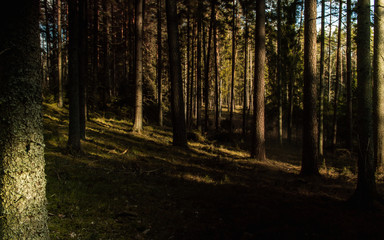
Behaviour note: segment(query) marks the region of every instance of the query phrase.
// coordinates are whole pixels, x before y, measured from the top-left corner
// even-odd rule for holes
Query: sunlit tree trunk
[[[303,125],[303,146],[301,175],[318,175],[318,141],[317,110],[316,106],[317,96],[316,63],[316,34],[316,0],[305,0],[304,21],[304,102]]]
[[[215,13],[214,20],[214,61],[215,81],[215,128],[218,133],[220,126],[220,112],[219,105],[220,107],[219,96],[219,76],[218,67],[219,69],[218,62],[218,52],[219,50],[217,44],[217,24],[216,15]]]
[[[178,146],[187,147],[186,130],[185,124],[184,105],[183,99],[182,80],[181,62],[180,55],[178,33],[177,9],[176,0],[166,0],[167,27],[168,31],[169,59],[170,70],[171,92],[172,123],[173,127],[173,145]]]
[[[136,47],[135,56],[136,78],[135,76],[136,82],[136,88],[135,109],[135,118],[134,122],[133,131],[136,132],[141,133],[143,129],[143,0],[136,0],[135,19],[135,29],[136,36],[135,43]]]
[[[198,0],[198,4],[197,23],[197,64],[196,69],[197,67],[197,72],[196,85],[197,83],[196,92],[196,104],[197,104],[196,109],[197,115],[196,113],[197,123],[197,128],[200,133],[201,131],[201,102],[201,67],[202,69],[201,62],[201,57],[202,59],[201,52],[201,45],[202,17],[202,0]]]
[[[373,67],[374,77],[373,75],[374,83],[374,117],[375,154],[375,160],[378,168],[381,172],[383,170],[384,150],[384,58],[383,60],[384,52],[384,20],[382,19],[384,16],[384,0],[375,0],[375,18],[374,41],[374,63]]]
[[[282,64],[281,60],[282,56],[281,49],[281,0],[277,0],[277,26],[278,30],[277,35],[277,70],[278,90],[278,139],[280,144],[282,144],[283,134],[283,120],[282,122],[283,116],[282,108],[283,102],[283,93],[282,89],[283,85],[282,80]]]
[[[245,138],[247,129],[246,130],[247,123],[247,119],[248,99],[248,85],[247,81],[248,75],[247,76],[248,70],[248,20],[246,10],[245,11],[245,28],[244,47],[244,80],[243,99],[243,124],[242,122],[243,138],[244,136]]]
[[[256,7],[256,25],[255,48],[255,58],[256,56],[255,65],[254,90],[254,112],[253,121],[252,138],[251,157],[260,160],[265,160],[266,156],[265,151],[265,119],[264,92],[265,78],[264,74],[265,56],[266,51],[265,48],[265,0],[258,0]]]
[[[49,239],[49,235],[47,223],[48,217],[46,207],[46,187],[43,132],[42,112],[41,107],[42,101],[40,61],[40,42],[39,15],[40,9],[38,0],[9,1],[6,7],[0,8],[0,86],[1,90],[0,95],[0,178],[1,184],[0,239],[6,240],[27,239]]]

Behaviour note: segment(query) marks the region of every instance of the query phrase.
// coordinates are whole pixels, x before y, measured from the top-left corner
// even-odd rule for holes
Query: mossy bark
[[[0,239],[49,239],[47,224],[46,195],[46,180],[44,170],[45,166],[41,108],[40,48],[39,39],[39,0],[24,0],[10,3],[4,9],[7,14],[0,14],[2,18],[7,15],[7,19],[1,19],[0,34],[0,48],[5,50],[0,56],[0,157],[1,221]]]

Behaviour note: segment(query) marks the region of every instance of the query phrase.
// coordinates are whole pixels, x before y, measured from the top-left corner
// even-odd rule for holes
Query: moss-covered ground
[[[250,159],[241,141],[221,141],[205,138],[196,134],[189,143],[189,149],[172,147],[171,129],[152,126],[145,126],[143,135],[131,133],[132,122],[93,115],[87,123],[87,139],[82,142],[83,153],[77,156],[66,153],[67,129],[68,123],[66,110],[57,108],[54,104],[44,104],[44,118],[46,150],[47,196],[51,239],[241,239],[384,239],[384,209],[379,205],[373,210],[357,210],[348,207],[344,202],[354,191],[356,179],[355,157],[342,149],[329,156],[321,169],[322,178],[307,179],[299,177],[301,149],[298,144],[286,144],[282,147],[272,141],[267,144],[268,160],[263,162]],[[378,188],[380,193],[384,193],[383,178],[378,175]]]

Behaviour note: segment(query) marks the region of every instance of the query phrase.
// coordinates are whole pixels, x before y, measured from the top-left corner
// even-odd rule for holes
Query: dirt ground
[[[356,182],[356,166],[354,157],[343,150],[327,155],[325,164],[321,165],[321,177],[308,179],[299,176],[301,153],[300,145],[284,143],[282,147],[270,139],[267,143],[267,161],[261,162],[250,159],[241,140],[236,145],[199,136],[190,141],[188,150],[171,146],[171,129],[147,126],[143,134],[131,133],[132,123],[123,120],[109,119],[94,115],[87,124],[87,140],[83,142],[83,155],[70,156],[65,150],[67,129],[66,111],[45,103],[45,122],[47,190],[50,234],[52,239],[320,239],[384,239],[384,206],[378,205],[372,210],[353,209],[344,202],[353,194]],[[378,175],[378,193],[384,194],[383,177]]]

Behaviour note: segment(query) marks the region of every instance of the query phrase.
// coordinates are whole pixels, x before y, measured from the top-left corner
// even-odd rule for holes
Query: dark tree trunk
[[[305,0],[305,7],[304,42],[304,102],[303,125],[303,143],[302,162],[301,175],[318,175],[318,139],[317,112],[316,103],[317,99],[316,56],[316,0]]]
[[[135,58],[136,78],[135,76],[136,82],[136,87],[135,110],[135,119],[133,129],[134,133],[135,132],[141,133],[143,129],[143,0],[136,0],[135,21],[136,26],[135,30],[136,34],[135,45],[136,45]]]
[[[88,50],[87,52],[88,46],[87,42],[88,34],[88,27],[87,0],[79,0],[79,48],[80,52],[79,53],[79,103],[80,133],[81,139],[85,139],[86,135],[85,133],[86,123],[86,91],[87,80],[88,74],[87,70],[88,66]]]
[[[278,30],[277,35],[277,66],[278,98],[278,140],[280,144],[282,144],[283,134],[283,113],[282,109],[283,103],[283,92],[282,87],[283,89],[282,76],[282,64],[281,39],[281,0],[277,0],[277,26]]]
[[[46,189],[43,130],[42,114],[41,107],[42,102],[40,57],[39,0],[23,0],[10,2],[0,10],[0,86],[1,90],[0,95],[0,158],[1,200],[0,239],[8,240],[19,239],[49,239],[49,235],[47,223],[48,215],[46,208]]]
[[[69,102],[69,122],[68,145],[69,151],[72,153],[77,153],[81,151],[80,138],[81,138],[80,129],[80,116],[79,93],[79,51],[80,53],[79,44],[79,23],[78,0],[68,1],[69,7],[69,44],[68,48],[69,86],[68,90]]]
[[[176,146],[187,147],[186,131],[185,122],[184,108],[183,97],[182,82],[181,63],[179,46],[178,33],[177,9],[176,0],[166,0],[167,27],[168,31],[169,59],[170,70],[171,92],[172,123],[173,127],[173,145]]]
[[[358,162],[358,178],[356,191],[350,200],[353,203],[361,207],[372,207],[373,202],[377,196],[375,176],[375,167],[373,141],[372,118],[372,94],[371,71],[371,62],[370,51],[366,50],[370,48],[370,0],[359,0],[357,8],[358,12],[357,35],[357,66],[358,96],[358,127],[359,143]]]
[[[191,42],[190,31],[191,33],[190,26],[190,11],[188,8],[187,15],[187,70],[186,68],[187,74],[187,87],[186,106],[186,123],[187,127],[189,127],[191,123],[191,119],[190,108],[191,104],[189,100],[192,93],[191,80],[190,73],[191,75],[190,67],[191,69],[191,61],[190,57],[191,47]]]
[[[255,54],[256,59],[255,64],[254,91],[254,115],[253,119],[252,140],[251,157],[260,160],[265,160],[266,155],[265,152],[265,120],[264,91],[265,79],[264,75],[265,55],[266,52],[265,47],[265,0],[258,0],[256,7],[256,19]]]
[[[204,79],[205,83],[204,90],[205,113],[204,130],[206,132],[208,131],[209,115],[208,116],[209,104],[209,68],[210,64],[211,48],[212,33],[213,27],[213,23],[215,16],[215,7],[216,1],[212,1],[211,4],[211,13],[209,30],[208,41],[208,46],[207,55],[205,61],[205,68]]]
[[[215,13],[214,20],[214,59],[215,83],[215,128],[218,133],[220,126],[220,119],[219,114],[220,116],[219,104],[220,106],[219,97],[219,85],[218,60],[218,55],[217,36],[217,26],[216,15]]]

